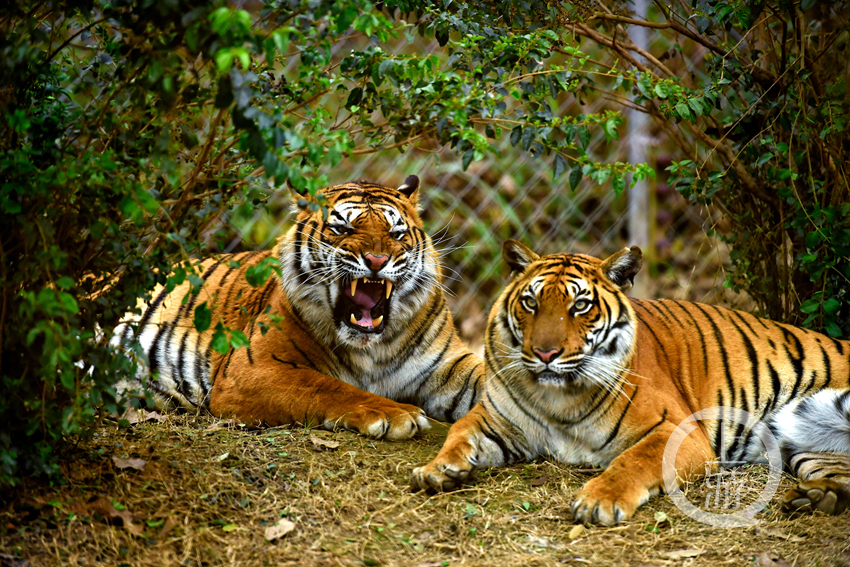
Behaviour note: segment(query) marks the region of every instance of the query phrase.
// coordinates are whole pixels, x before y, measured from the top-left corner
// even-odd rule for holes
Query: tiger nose
[[[376,271],[380,270],[387,262],[389,258],[387,255],[374,255],[370,253],[366,253],[364,257],[371,270]]]
[[[539,359],[545,363],[549,363],[560,355],[563,351],[563,349],[553,349],[546,351],[544,351],[535,347],[532,349],[534,353]]]

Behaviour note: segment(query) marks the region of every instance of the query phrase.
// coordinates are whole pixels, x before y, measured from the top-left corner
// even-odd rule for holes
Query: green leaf
[[[238,524],[233,523],[235,524],[227,524],[223,526],[222,527],[222,531],[226,532],[230,532],[234,531],[238,528]]]
[[[661,99],[665,99],[669,96],[670,92],[669,86],[665,83],[659,83],[655,85],[654,91],[656,95]]]
[[[578,186],[583,176],[582,167],[577,165],[571,171],[569,178],[569,182],[571,190],[575,190]]]
[[[619,134],[617,128],[620,121],[619,117],[610,117],[603,125],[603,129],[605,133],[606,139],[606,143],[610,143],[611,140],[619,138]]]
[[[802,303],[800,307],[800,311],[807,314],[812,313],[817,310],[821,306],[821,302],[815,299],[808,299]]]
[[[526,152],[530,149],[533,142],[537,133],[537,129],[533,127],[525,127],[522,133],[522,147]]]
[[[681,102],[675,105],[675,110],[680,117],[687,120],[691,120],[692,116],[691,111],[687,103]]]
[[[196,307],[194,313],[194,323],[195,329],[199,332],[203,332],[209,329],[211,325],[212,313],[208,306],[206,301]]]
[[[510,136],[510,143],[515,147],[520,143],[523,129],[522,126],[517,126],[512,129]]]
[[[687,100],[687,103],[696,116],[702,116],[704,112],[704,107],[702,98],[697,97],[695,98],[691,98]]]
[[[230,350],[230,346],[226,336],[223,329],[223,326],[219,323],[214,334],[210,345],[213,349],[222,354],[226,354]]]
[[[585,126],[578,127],[577,135],[582,149],[586,151],[591,139],[591,135],[589,131]]]
[[[829,297],[823,304],[823,309],[826,314],[832,315],[836,313],[839,309],[841,305],[840,301],[834,297]]]
[[[567,170],[567,164],[565,158],[560,154],[556,152],[553,162],[553,177],[557,178]]]
[[[246,335],[242,331],[238,330],[233,330],[231,334],[230,340],[230,344],[233,349],[237,349],[243,347],[249,347],[249,341]]]
[[[758,167],[763,165],[768,162],[768,161],[774,157],[773,153],[769,152],[766,152],[761,155],[756,162],[756,166]]]
[[[612,187],[614,191],[617,196],[621,195],[625,189],[625,180],[622,174],[616,172],[612,179]]]
[[[807,234],[805,238],[805,244],[808,248],[812,249],[817,248],[820,244],[822,240],[822,234],[818,231],[812,231]]]
[[[68,276],[63,276],[56,280],[55,284],[58,288],[63,289],[69,289],[74,287],[74,280]]]
[[[840,327],[833,318],[825,318],[824,324],[824,328],[826,332],[830,337],[837,338],[842,338],[842,331]]]

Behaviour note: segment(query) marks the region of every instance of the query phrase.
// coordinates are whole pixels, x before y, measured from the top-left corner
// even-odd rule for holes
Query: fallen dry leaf
[[[532,486],[541,486],[546,483],[548,479],[545,475],[540,477],[536,478],[530,482],[531,487]]]
[[[586,528],[581,524],[577,524],[569,531],[568,537],[570,540],[574,540],[581,536],[585,534]]]
[[[694,549],[681,549],[683,550],[678,550],[666,552],[661,552],[660,555],[666,558],[675,560],[677,559],[692,558],[701,555],[705,551]]]
[[[171,531],[175,527],[180,523],[173,516],[169,516],[164,523],[161,529],[157,535],[156,539],[161,539]]]
[[[537,547],[544,548],[560,549],[563,548],[563,545],[557,543],[549,540],[549,539],[534,535],[527,535],[528,542]]]
[[[318,452],[325,451],[330,451],[338,449],[340,445],[339,441],[326,440],[319,437],[311,433],[310,438],[313,445],[313,449]]]
[[[762,535],[776,538],[795,543],[802,542],[806,540],[805,538],[791,534],[787,534],[776,528],[754,528],[754,535]]]
[[[132,513],[125,509],[121,510],[116,509],[112,501],[105,497],[100,497],[86,504],[86,508],[90,514],[100,516],[109,523],[113,523],[119,519],[121,523],[132,535],[141,535],[145,528],[140,524],[134,523],[134,517]]]
[[[204,429],[205,432],[211,432],[222,429],[226,428],[241,427],[245,427],[245,424],[237,420],[231,418],[231,419],[220,420],[213,423]]]
[[[136,410],[132,408],[128,408],[121,417],[120,419],[127,420],[130,425],[133,425],[141,422],[152,421],[161,422],[167,418],[155,411],[150,411],[143,409]]]
[[[757,566],[760,567],[792,567],[792,565],[783,558],[774,552],[765,551],[758,557]]]
[[[265,539],[270,542],[286,535],[295,529],[295,523],[286,519],[281,519],[274,525],[266,528],[264,535]]]
[[[143,470],[148,461],[140,458],[129,458],[125,459],[114,455],[113,454],[112,459],[115,465],[119,469],[124,469],[131,468],[137,470]]]

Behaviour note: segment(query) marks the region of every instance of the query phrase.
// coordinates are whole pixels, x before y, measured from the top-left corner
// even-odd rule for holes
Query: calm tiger
[[[502,253],[513,271],[513,278],[490,311],[485,341],[486,389],[481,401],[470,413],[452,426],[442,449],[433,461],[413,472],[413,487],[441,490],[457,487],[476,469],[499,466],[544,455],[566,463],[605,466],[603,474],[587,482],[574,501],[572,512],[576,521],[610,525],[630,518],[639,506],[663,490],[662,459],[666,445],[677,425],[698,410],[721,406],[743,409],[751,416],[745,426],[721,425],[721,420],[702,422],[681,444],[674,463],[679,479],[694,478],[712,468],[721,454],[729,461],[762,462],[765,451],[758,433],[766,427],[775,435],[787,467],[803,481],[785,495],[784,506],[791,510],[815,509],[840,514],[850,504],[850,343],[728,309],[684,301],[628,299],[625,295],[642,263],[638,247],[627,248],[604,260],[578,254],[558,254],[541,257],[517,241],[506,241]]]

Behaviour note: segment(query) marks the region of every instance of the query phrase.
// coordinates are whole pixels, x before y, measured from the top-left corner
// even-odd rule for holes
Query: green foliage
[[[227,227],[234,207],[260,207],[286,183],[315,195],[330,180],[316,173],[359,155],[435,142],[452,147],[465,166],[496,150],[492,142],[508,135],[512,144],[536,156],[554,156],[554,175],[566,175],[573,189],[584,176],[622,191],[631,165],[595,163],[586,153],[592,131],[599,129],[612,144],[619,137],[620,115],[556,116],[556,98],[588,91],[588,77],[574,71],[588,59],[551,29],[526,30],[516,35],[486,21],[484,11],[450,4],[388,2],[382,12],[365,0],[269,2],[255,13],[219,1],[181,0],[135,4],[97,0],[48,3],[16,0],[0,17],[0,200],[0,385],[0,485],[16,484],[21,474],[56,472],[55,447],[71,435],[85,432],[98,416],[120,412],[126,403],[115,391],[118,380],[137,371],[132,359],[107,344],[124,315],[141,309],[136,298],[150,300],[157,284],[171,290],[189,281],[191,294],[198,294],[203,280],[194,260],[222,248],[233,236]],[[213,348],[220,352],[247,346],[246,336],[215,319],[211,303],[205,301],[191,307],[195,327],[213,333]],[[273,275],[276,266],[264,264],[248,270],[249,283],[259,286]],[[418,34],[437,38],[444,47],[435,54],[420,49]],[[143,357],[137,345],[127,347]]]
[[[590,89],[613,101],[647,112],[675,146],[671,181],[683,196],[699,204],[721,209],[724,221],[713,231],[732,245],[732,268],[727,275],[726,285],[752,295],[762,313],[777,320],[809,326],[837,337],[850,335],[850,230],[847,145],[850,104],[845,68],[850,52],[850,3],[717,1],[682,3],[652,3],[647,14],[635,14],[631,2],[550,4],[542,1],[469,3],[450,14],[434,11],[436,22],[446,22],[445,32],[452,28],[486,37],[542,38],[529,49],[541,49],[542,41],[568,57],[567,70],[542,62],[529,70],[565,87],[581,99]],[[601,183],[611,177],[614,190],[623,190],[615,166],[598,167],[589,160],[568,176],[572,187],[583,175]],[[637,49],[626,34],[637,26],[647,27],[652,41],[649,51]],[[512,130],[511,141],[531,152],[536,146],[525,124]],[[583,124],[599,124],[609,139],[616,139],[616,123],[601,115],[592,120],[576,117]],[[589,137],[576,126],[572,160],[580,162]],[[686,64],[679,55],[694,52],[700,48],[699,59]],[[556,172],[564,172],[564,164],[556,162]],[[523,89],[534,93],[541,83]]]

